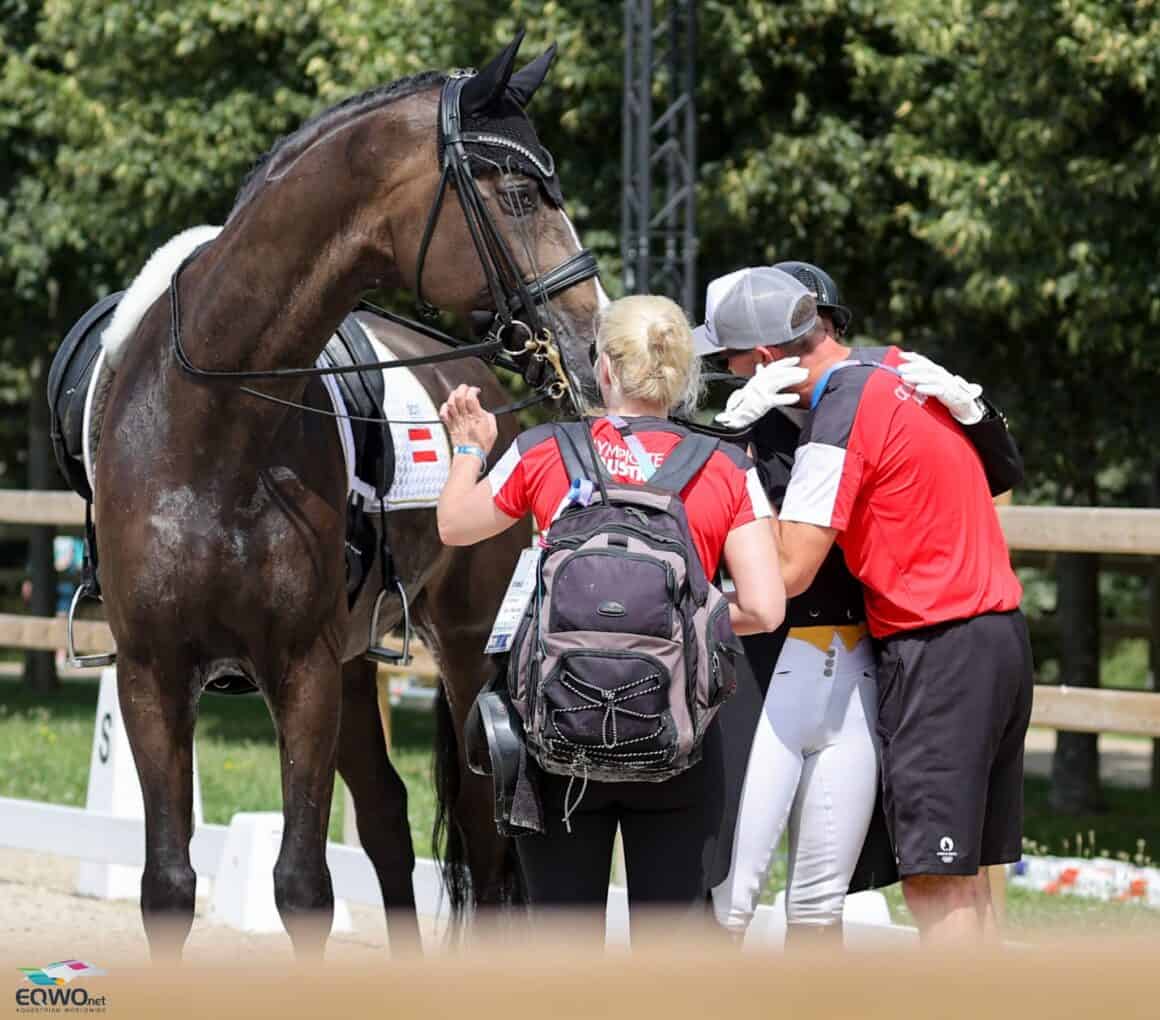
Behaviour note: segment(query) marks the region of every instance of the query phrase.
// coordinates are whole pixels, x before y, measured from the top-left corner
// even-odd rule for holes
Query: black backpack
[[[664,781],[699,762],[702,737],[718,709],[736,688],[735,662],[743,651],[730,623],[728,601],[706,577],[692,541],[680,492],[713,455],[718,440],[694,432],[682,439],[650,478],[651,462],[624,422],[612,417],[647,479],[644,485],[613,481],[594,451],[586,422],[557,425],[556,438],[574,489],[591,482],[592,501],[567,505],[549,527],[540,561],[537,589],[514,638],[508,676],[509,693],[523,723],[528,748],[545,772],[604,781]]]

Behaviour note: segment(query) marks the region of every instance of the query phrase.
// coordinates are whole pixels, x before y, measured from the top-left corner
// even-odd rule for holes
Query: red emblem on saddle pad
[[[430,428],[409,428],[408,433],[408,438],[412,445],[411,458],[414,463],[434,463],[438,461],[438,453],[433,447],[433,438]],[[418,448],[415,444],[423,444],[430,447],[426,449]]]

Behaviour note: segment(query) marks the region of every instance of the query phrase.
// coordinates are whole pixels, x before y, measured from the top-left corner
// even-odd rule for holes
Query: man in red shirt
[[[835,542],[864,588],[869,626],[879,650],[878,729],[882,747],[884,805],[908,904],[927,941],[959,940],[991,933],[993,922],[985,866],[1018,860],[1021,854],[1023,743],[1031,709],[1032,663],[1025,621],[1018,609],[1021,596],[979,455],[960,427],[960,422],[977,421],[987,413],[976,389],[923,359],[892,348],[848,349],[822,332],[773,350],[773,358],[798,357],[809,375],[795,390],[811,410],[801,436],[780,517],[782,571],[789,596],[805,591]]]

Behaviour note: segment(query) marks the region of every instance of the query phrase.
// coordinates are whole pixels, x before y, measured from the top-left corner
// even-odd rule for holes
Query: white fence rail
[[[142,820],[74,807],[0,796],[0,847],[136,868],[144,866],[145,836]],[[336,897],[381,908],[381,894],[373,867],[362,849],[328,842],[327,858]],[[205,823],[196,828],[190,847],[192,865],[199,878],[215,878],[221,870],[229,826]],[[418,859],[413,877],[418,909],[423,916],[438,917],[443,910],[439,872],[433,860]]]

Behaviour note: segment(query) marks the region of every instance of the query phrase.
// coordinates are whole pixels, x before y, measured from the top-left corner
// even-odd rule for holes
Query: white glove
[[[735,391],[728,399],[725,410],[716,416],[716,421],[728,428],[737,429],[745,428],[768,413],[773,407],[797,405],[799,401],[799,394],[781,392],[788,387],[802,384],[809,376],[808,370],[797,366],[800,360],[796,356],[757,366],[755,374],[743,387]]]
[[[914,386],[918,393],[933,397],[943,404],[954,418],[963,425],[972,425],[982,420],[986,412],[986,407],[980,399],[982,388],[979,384],[970,383],[921,355],[913,352],[905,352],[901,353],[902,363],[898,370],[901,377],[907,384]]]

